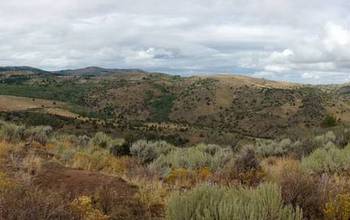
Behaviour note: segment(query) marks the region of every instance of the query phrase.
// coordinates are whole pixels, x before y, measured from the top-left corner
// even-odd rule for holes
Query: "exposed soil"
[[[66,193],[75,198],[78,196],[83,195],[95,196],[99,190],[107,189],[106,193],[113,192],[114,207],[118,207],[113,210],[113,219],[149,219],[145,214],[144,206],[134,197],[138,190],[136,186],[129,184],[124,180],[118,177],[109,176],[96,172],[63,167],[57,163],[49,162],[43,166],[41,170],[37,173],[33,179],[33,185],[37,186],[42,189],[56,191]]]

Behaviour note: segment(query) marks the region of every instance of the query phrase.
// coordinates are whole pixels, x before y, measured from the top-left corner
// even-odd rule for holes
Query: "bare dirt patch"
[[[117,201],[114,205],[114,215],[119,216],[115,219],[148,219],[145,214],[145,210],[142,204],[135,197],[139,189],[135,186],[130,184],[121,178],[118,177],[105,175],[98,172],[94,172],[83,170],[67,168],[53,162],[46,163],[33,179],[33,185],[40,187],[42,189],[61,192],[69,194],[73,197],[77,197],[82,195],[95,196],[98,191],[103,189],[107,189],[107,192],[113,192],[113,201]],[[116,215],[115,212],[119,212]]]

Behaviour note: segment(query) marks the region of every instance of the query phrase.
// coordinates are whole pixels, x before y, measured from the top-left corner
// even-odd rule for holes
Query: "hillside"
[[[137,70],[106,69],[95,67],[54,72],[49,72],[26,67],[7,67],[0,70],[0,219],[75,219],[79,220],[164,219],[212,219],[216,216],[225,216],[218,219],[252,219],[256,220],[285,219],[348,219],[350,158],[350,85],[322,85],[314,86],[272,81],[243,76],[223,75],[183,77]]]
[[[306,130],[310,128],[319,128],[327,116],[335,117],[340,124],[350,122],[349,85],[327,86],[314,86],[271,81],[243,76],[223,75],[184,77],[170,75],[159,73],[151,73],[140,70],[107,69],[96,67],[90,67],[74,70],[66,70],[50,72],[27,67],[8,67],[0,69],[0,95],[25,97],[65,103],[63,107],[57,108],[61,113],[55,115],[52,106],[44,105],[44,113],[58,116],[71,118],[85,117],[104,125],[105,129],[112,130],[116,133],[126,135],[130,131],[138,136],[161,137],[180,143],[206,142],[220,140],[224,143],[232,141],[238,138],[247,137],[274,138],[287,132]],[[32,110],[31,108],[21,109],[14,108],[11,112]],[[13,98],[14,103],[20,101]],[[6,108],[3,112],[9,112]]]

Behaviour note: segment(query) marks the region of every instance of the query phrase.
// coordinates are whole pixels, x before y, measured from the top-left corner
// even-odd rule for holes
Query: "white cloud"
[[[319,79],[320,77],[318,73],[312,73],[306,72],[302,74],[302,78],[307,79]]]
[[[294,55],[294,52],[290,49],[286,49],[281,52],[275,51],[272,53],[268,59],[269,62],[274,63],[285,63],[290,61],[290,59],[292,59]]]
[[[285,72],[289,70],[290,70],[287,66],[277,65],[268,65],[263,68],[267,71],[274,72],[279,72],[277,73]]]
[[[13,0],[0,2],[0,65],[30,65],[47,69],[73,68],[92,65],[126,68],[137,68],[183,74],[225,72],[231,72],[271,78],[271,79],[318,83],[341,82],[349,79],[347,72],[350,70],[350,17],[349,13],[350,5],[344,0],[335,0],[331,3],[326,1],[312,0],[306,2],[302,0],[228,0],[111,0]]]
[[[326,24],[325,29],[326,35],[324,41],[323,41],[327,50],[329,51],[333,51],[339,48],[340,47],[349,46],[350,42],[350,31],[343,27],[343,26],[329,22],[329,23]]]

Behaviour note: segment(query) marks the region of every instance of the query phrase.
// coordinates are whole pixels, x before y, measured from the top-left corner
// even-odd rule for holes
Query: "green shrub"
[[[340,149],[330,142],[324,147],[317,149],[311,154],[307,157],[302,160],[302,166],[306,169],[314,173],[319,173],[317,174],[326,173],[339,173],[345,171],[350,171],[350,145],[346,146],[344,149]]]
[[[0,138],[5,140],[9,142],[13,142],[17,143],[21,141],[35,141],[39,143],[44,145],[47,143],[49,134],[53,131],[51,126],[37,126],[26,128],[25,126],[12,124],[13,123],[1,122],[0,123]]]
[[[114,139],[109,136],[103,132],[97,132],[93,138],[91,138],[90,143],[91,146],[93,146],[109,150],[111,152],[118,148],[123,144],[123,140],[121,139]]]
[[[199,144],[195,147],[201,151],[207,153],[211,155],[214,155],[222,149],[222,147],[218,145],[212,144]]]
[[[196,188],[191,191],[183,193],[176,193],[172,195],[169,201],[166,213],[168,220],[184,220],[188,219],[197,220],[240,220],[244,219],[255,220],[269,220],[273,219],[278,220],[302,220],[302,214],[299,208],[294,209],[288,205],[284,205],[282,199],[280,189],[278,186],[271,184],[264,184],[255,189],[239,188],[226,188],[215,186],[201,186]]]
[[[324,119],[321,124],[321,126],[326,127],[332,127],[336,126],[337,122],[337,120],[334,116],[330,115],[327,115]]]
[[[336,137],[334,141],[333,141],[336,145],[340,147],[344,147],[349,144],[350,138],[350,129],[341,127],[334,130],[335,136]]]
[[[270,140],[258,139],[254,147],[256,151],[257,155],[264,157],[275,156],[282,156],[291,154],[296,157],[301,158],[309,154],[317,148],[322,147],[330,143],[340,143],[344,148],[344,142],[348,143],[345,139],[345,131],[339,134],[338,138],[333,131],[328,131],[327,133],[312,137],[304,138],[300,139],[296,141],[292,141],[291,139],[287,138],[280,140]]]
[[[84,135],[82,136],[78,136],[76,142],[77,145],[81,147],[86,147],[90,141],[90,138],[88,136]],[[74,137],[76,137],[75,135]]]
[[[252,147],[248,146],[248,147],[243,148],[240,153],[236,156],[234,163],[234,167],[236,172],[239,173],[246,172],[252,170],[256,170],[260,168],[260,162],[257,158],[254,150]]]
[[[336,136],[333,131],[328,131],[328,132],[322,135],[317,135],[319,136],[314,137],[314,141],[319,145],[321,146],[326,144],[330,142],[335,142],[336,138]]]
[[[233,156],[233,151],[229,148],[222,148],[212,147],[215,145],[210,145],[206,146],[202,144],[196,146],[187,148],[174,148],[169,152],[160,154],[160,156],[150,164],[150,168],[158,170],[165,174],[171,169],[182,168],[193,170],[202,168],[207,167],[212,171],[216,170],[223,167]]]
[[[9,142],[19,142],[25,139],[25,127],[23,126],[17,126],[17,125],[5,122],[1,122],[0,125],[0,138]]]
[[[133,143],[130,149],[131,156],[132,155],[138,157],[144,164],[149,163],[153,161],[159,157],[161,155],[165,155],[175,148],[173,145],[171,145],[164,141],[152,141],[140,140],[134,143]]]
[[[102,132],[97,132],[95,135],[90,141],[93,146],[97,146],[102,148],[106,148],[105,149],[109,147],[109,145],[112,140],[109,136]]]
[[[293,142],[288,138],[279,141],[271,140],[258,140],[255,147],[256,151],[257,154],[264,157],[273,156],[282,156],[295,151],[297,150],[300,143],[299,141]]]
[[[171,168],[176,168],[197,169],[203,167],[209,167],[211,166],[211,162],[212,156],[209,154],[200,151],[194,148],[189,148],[185,149],[175,149],[170,152],[167,154],[163,154],[156,160],[151,164],[151,168],[163,171],[163,172],[166,171]]]
[[[43,145],[44,145],[47,143],[49,134],[52,132],[52,127],[48,126],[35,126],[37,127],[32,127],[25,130],[25,136],[32,141],[35,141]]]
[[[160,122],[169,120],[168,116],[171,111],[171,109],[176,98],[173,94],[169,93],[165,93],[160,96],[161,97],[155,98],[151,98],[150,100],[148,96],[146,99],[146,102],[147,104],[150,108],[151,112],[152,120]]]

